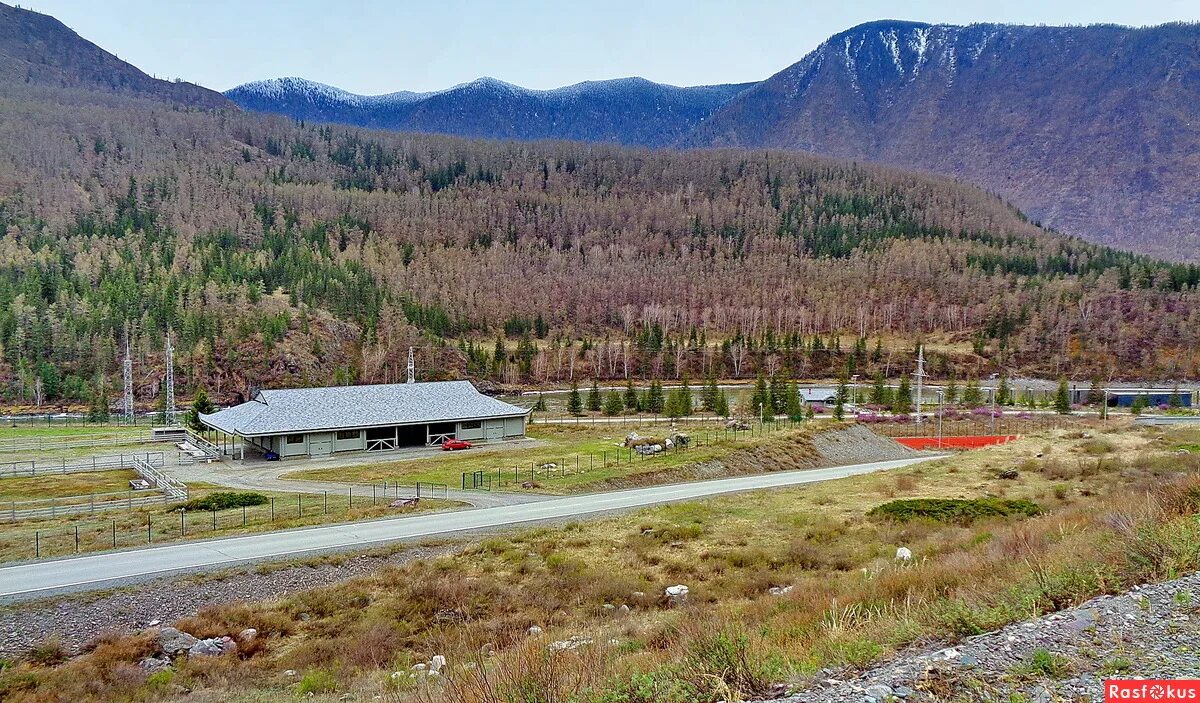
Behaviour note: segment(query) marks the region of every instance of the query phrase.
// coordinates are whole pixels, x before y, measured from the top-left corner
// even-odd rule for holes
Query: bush
[[[961,524],[969,524],[979,519],[998,517],[1019,516],[1032,516],[1040,514],[1042,510],[1038,505],[1028,500],[988,498],[968,499],[943,499],[922,498],[896,500],[878,506],[870,510],[867,516],[901,522],[907,522],[918,519],[926,519],[944,523]]]
[[[249,507],[267,504],[270,500],[262,494],[251,492],[215,492],[201,498],[192,499],[178,506],[186,511],[206,511],[223,510],[245,506]]]
[[[297,686],[298,693],[303,696],[311,694],[326,693],[334,691],[337,686],[337,681],[331,673],[323,670],[314,670],[306,673]]]

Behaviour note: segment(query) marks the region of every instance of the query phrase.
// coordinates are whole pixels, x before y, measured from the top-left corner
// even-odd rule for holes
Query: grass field
[[[5,522],[4,506],[0,504],[0,563],[69,555],[77,552],[76,528],[79,536],[78,552],[88,552],[197,539],[206,539],[326,524],[376,519],[462,507],[460,502],[425,497],[414,507],[392,508],[387,505],[392,499],[379,494],[373,503],[371,495],[356,495],[351,508],[348,494],[309,494],[258,492],[269,500],[268,504],[219,511],[215,514],[200,511],[181,516],[172,503],[131,510],[115,509],[95,514]],[[189,496],[195,498],[230,489],[217,486],[194,484],[189,487]]]
[[[753,446],[786,433],[792,426],[788,423],[768,423],[766,431],[738,432],[736,438],[715,424],[684,427],[683,431],[693,438],[692,446],[685,450],[668,452],[644,458],[619,446],[628,432],[637,431],[641,436],[663,437],[669,435],[669,428],[663,424],[630,427],[552,426],[530,427],[529,436],[536,444],[483,445],[464,451],[443,453],[437,456],[295,471],[284,474],[284,478],[356,483],[390,481],[443,483],[452,488],[461,486],[463,472],[483,471],[489,475],[494,485],[509,490],[521,490],[522,482],[532,480],[536,485],[532,490],[550,493],[565,493],[596,485],[609,479],[645,472],[659,471],[724,456],[733,448]],[[559,469],[548,477],[541,466],[550,463],[558,464]]]
[[[129,490],[129,481],[137,477],[136,473],[131,470],[104,471],[57,474],[52,473],[30,477],[0,478],[0,504],[11,501],[23,501],[78,496],[100,493],[124,491]],[[0,509],[6,506],[0,505]]]
[[[619,517],[523,530],[470,543],[460,554],[418,562],[270,602],[213,607],[176,624],[198,636],[225,635],[255,626],[261,639],[251,650],[236,656],[178,662],[168,675],[120,675],[153,648],[149,636],[110,637],[87,655],[59,665],[44,652],[0,675],[12,701],[159,700],[169,696],[169,686],[183,686],[196,700],[255,701],[374,699],[463,703],[549,701],[667,703],[745,699],[764,694],[777,682],[801,683],[827,666],[858,669],[909,643],[952,640],[1140,583],[1200,568],[1199,457],[1178,453],[1175,445],[1193,438],[1127,429],[1057,431],[919,466],[810,486],[652,508]],[[899,498],[977,498],[989,496],[1033,501],[1045,512],[1035,517],[1005,517],[964,524],[923,520],[899,523],[866,517],[872,508]],[[446,676],[429,685],[407,675],[411,666],[437,654],[448,657]],[[671,584],[689,585],[687,603],[672,605],[662,593]],[[906,564],[893,559],[897,546],[908,546],[916,557]],[[550,643],[573,640],[581,644],[555,653]]]

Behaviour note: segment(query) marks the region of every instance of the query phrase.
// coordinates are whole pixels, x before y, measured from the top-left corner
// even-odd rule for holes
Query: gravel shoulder
[[[365,575],[385,567],[443,555],[462,547],[458,545],[420,546],[351,555],[345,557],[308,559],[301,563],[240,567],[205,576],[163,578],[103,592],[57,597],[8,605],[0,609],[0,656],[19,656],[49,637],[58,636],[67,652],[74,654],[95,637],[109,631],[132,633],[160,623],[166,624],[194,614],[206,606],[234,602],[267,600]]]
[[[788,703],[863,703],[890,701],[929,703],[944,701],[1027,701],[1035,703],[1104,701],[1103,681],[1108,678],[1200,678],[1200,573],[1171,581],[1136,587],[1126,594],[1098,597],[1078,606],[967,639],[953,646],[903,651],[886,663],[859,675],[833,671],[822,672],[805,688],[782,700]]]

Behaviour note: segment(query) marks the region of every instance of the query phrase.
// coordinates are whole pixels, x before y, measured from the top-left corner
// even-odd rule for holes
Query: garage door
[[[498,440],[503,438],[504,434],[504,424],[503,419],[499,421],[487,421],[486,426],[486,438],[489,440]]]
[[[331,454],[333,451],[333,441],[331,435],[324,435],[320,436],[310,436],[309,443],[309,452],[311,456],[322,456]]]

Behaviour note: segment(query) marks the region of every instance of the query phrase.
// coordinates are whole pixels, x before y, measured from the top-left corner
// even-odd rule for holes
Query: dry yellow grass
[[[1170,440],[1139,429],[1058,432],[899,471],[792,489],[660,507],[594,522],[531,529],[474,543],[456,555],[385,570],[341,585],[300,593],[272,603],[208,609],[180,626],[204,634],[235,633],[247,625],[263,632],[264,645],[252,658],[180,663],[174,677],[197,700],[291,700],[299,691],[298,678],[333,689],[327,695],[383,696],[395,701],[483,702],[574,699],[582,703],[710,701],[757,693],[771,682],[801,679],[824,666],[861,666],[911,641],[970,634],[1200,564],[1196,522],[1199,458],[1176,453]],[[987,495],[1033,499],[1047,509],[1045,516],[961,525],[877,522],[863,516],[873,506],[900,497],[978,497]],[[98,670],[97,654],[59,666],[23,664],[0,680],[25,681],[12,700],[99,700],[75,681]],[[449,681],[432,688],[412,684],[408,667],[437,653],[449,657]],[[143,678],[107,682],[96,689],[107,697],[154,698]],[[671,607],[662,590],[675,582],[689,585],[692,593],[684,607]],[[548,644],[576,635],[592,641],[571,653],[551,654]],[[892,557],[899,544],[913,549],[915,562],[899,565]],[[132,659],[104,655],[111,669]],[[787,594],[773,595],[770,588],[788,586]],[[480,656],[489,644],[497,656]],[[389,673],[406,672],[397,683]],[[1016,478],[1000,477],[1015,467]]]

